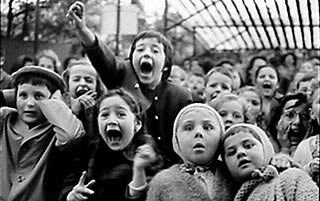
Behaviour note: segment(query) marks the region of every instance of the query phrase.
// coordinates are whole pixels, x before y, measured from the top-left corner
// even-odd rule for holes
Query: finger
[[[83,186],[86,178],[87,173],[85,172],[87,171],[83,171],[79,181],[78,184],[78,185]]]
[[[88,188],[82,188],[81,190],[81,194],[84,195],[90,195],[94,194],[94,191]]]
[[[91,180],[88,184],[85,185],[86,188],[90,188],[91,187],[95,184],[95,180]]]
[[[83,195],[79,193],[75,193],[77,194],[74,194],[74,198],[75,197],[77,201],[81,201],[89,199],[88,198],[88,197]]]

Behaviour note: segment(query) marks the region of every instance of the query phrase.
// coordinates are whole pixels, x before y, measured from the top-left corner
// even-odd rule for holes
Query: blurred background
[[[155,29],[166,35],[172,42],[175,52],[174,63],[181,65],[187,60],[199,60],[203,68],[214,65],[224,58],[228,58],[234,63],[246,64],[252,55],[262,55],[269,58],[289,52],[294,52],[296,56],[301,58],[320,55],[320,19],[319,0],[171,0],[81,0],[86,6],[86,17],[87,25],[99,35],[113,48],[116,55],[123,58],[127,57],[128,51],[133,38],[138,32],[149,29]],[[1,0],[1,46],[5,51],[6,60],[2,68],[8,71],[19,56],[24,55],[35,57],[42,49],[52,49],[63,62],[67,57],[81,55],[81,46],[71,26],[65,16],[69,7],[74,1],[44,0]]]

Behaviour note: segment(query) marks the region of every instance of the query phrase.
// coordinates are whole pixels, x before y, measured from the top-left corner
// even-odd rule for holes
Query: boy
[[[83,135],[84,130],[82,124],[72,113],[64,103],[64,102],[56,98],[60,91],[64,92],[64,83],[61,77],[57,74],[47,69],[36,66],[24,67],[13,74],[13,83],[15,87],[16,109],[6,107],[2,107],[0,111],[1,115],[0,122],[0,190],[0,200],[49,201],[57,199],[58,188],[62,178],[64,169],[67,167],[65,159],[67,151],[64,151],[67,145],[70,141]]]
[[[70,8],[67,15],[69,19],[75,26],[77,33],[85,48],[87,55],[108,89],[123,87],[135,96],[141,104],[144,115],[146,115],[146,127],[148,131],[156,140],[160,150],[164,156],[165,166],[169,166],[178,160],[173,150],[171,142],[173,122],[176,115],[182,107],[192,102],[192,98],[190,92],[167,81],[170,74],[172,63],[172,50],[170,42],[160,33],[153,31],[146,31],[141,33],[136,36],[130,49],[129,60],[122,62],[117,62],[115,57],[109,48],[102,43],[102,41],[91,32],[85,24],[84,16],[84,4],[80,2],[75,2]]]

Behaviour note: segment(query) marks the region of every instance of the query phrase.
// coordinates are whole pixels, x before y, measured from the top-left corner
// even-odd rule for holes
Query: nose
[[[225,122],[228,123],[233,123],[233,119],[232,114],[227,114],[224,119],[225,119]]]
[[[26,100],[26,105],[30,107],[35,105],[35,101],[34,98],[30,97]]]
[[[195,138],[203,138],[202,130],[199,126],[197,129],[196,127],[195,133],[196,131],[195,135]]]
[[[297,114],[293,121],[292,122],[292,126],[295,127],[299,126],[301,122],[300,115],[301,114]]]
[[[215,92],[219,93],[222,92],[222,89],[220,85],[217,85],[215,89]]]
[[[238,148],[236,156],[237,156],[237,159],[239,159],[245,156],[246,156],[246,152],[245,152],[244,148]]]
[[[85,79],[81,78],[79,82],[80,85],[86,85],[86,83]]]
[[[115,114],[110,114],[108,119],[107,120],[107,125],[113,126],[111,125],[117,125],[117,119]]]

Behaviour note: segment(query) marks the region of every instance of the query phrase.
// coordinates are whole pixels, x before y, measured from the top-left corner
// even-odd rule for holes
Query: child
[[[220,153],[220,143],[221,137],[224,132],[223,122],[217,111],[205,104],[199,103],[194,103],[182,109],[177,116],[174,123],[174,132],[172,140],[174,149],[183,161],[181,164],[176,164],[168,169],[162,171],[155,176],[150,183],[146,201],[159,201],[163,200],[178,201],[203,201],[220,200],[218,201],[232,200],[234,195],[235,190],[228,175],[225,171],[225,167],[217,159]]]
[[[197,74],[191,73],[190,72],[187,84],[188,89],[191,91],[193,102],[205,103],[204,87],[205,89],[205,81],[203,77],[203,76]]]
[[[95,133],[94,128],[94,108],[97,99],[101,97],[105,90],[103,85],[97,73],[90,63],[84,59],[71,63],[67,70],[63,72],[63,77],[67,86],[70,98],[71,109],[78,117],[83,123],[87,134],[91,135]]]
[[[223,120],[225,129],[227,129],[234,124],[243,123],[245,122],[246,106],[240,99],[237,95],[231,93],[225,92],[226,93],[221,93],[217,98],[211,101],[208,105],[209,105],[213,108],[219,113]]]
[[[232,92],[233,88],[232,89],[233,83],[233,76],[230,70],[220,67],[215,67],[212,69],[206,74],[205,79],[205,91],[204,89],[206,99],[206,103],[208,103],[212,100],[216,98],[221,92]]]
[[[312,116],[315,124],[314,127],[317,128],[317,132],[315,136],[310,136],[305,140],[302,141],[298,146],[294,154],[294,155],[293,159],[303,166],[304,168],[309,174],[317,184],[319,187],[320,183],[319,169],[320,157],[320,133],[319,129],[320,121],[320,114],[319,116],[320,108],[320,89],[319,87],[315,89],[311,98],[312,108]]]
[[[279,74],[275,68],[273,66],[269,65],[259,66],[258,68],[255,75],[255,86],[259,94],[262,98],[262,104],[263,120],[267,126],[268,125],[269,125],[271,118],[271,117],[274,113],[275,108],[279,105],[282,98],[281,94],[277,93],[277,90],[279,86]]]
[[[188,77],[187,73],[184,69],[177,65],[173,65],[172,68],[171,73],[169,79],[173,83],[183,87],[187,86],[186,85],[187,77]]]
[[[222,158],[225,162],[232,176],[241,186],[237,194],[234,199],[236,201],[244,200],[249,201],[258,201],[295,200],[311,200],[309,201],[319,200],[319,190],[317,186],[305,172],[296,168],[290,168],[279,174],[274,166],[268,164],[271,158],[274,154],[273,148],[271,144],[263,130],[256,126],[248,124],[240,124],[232,126],[228,129],[223,137],[222,142],[223,147]]]
[[[58,192],[63,176],[63,172],[67,165],[64,149],[65,150],[70,141],[84,134],[83,126],[63,101],[56,98],[58,93],[64,91],[64,83],[61,77],[57,74],[49,70],[36,66],[31,66],[22,68],[13,74],[13,81],[16,92],[16,109],[1,107],[0,133],[0,200],[50,201],[56,200]]]
[[[266,129],[266,126],[262,120],[262,99],[255,87],[251,86],[247,86],[240,88],[237,93],[239,97],[239,99],[245,103],[246,105],[246,112],[245,116],[247,117],[246,122],[247,123],[253,124],[265,129]]]
[[[64,187],[61,193],[60,200],[74,201],[79,200],[101,201],[107,199],[121,201],[129,199],[143,199],[143,193],[147,187],[146,174],[146,168],[154,164],[158,159],[153,147],[151,139],[143,133],[140,106],[131,94],[120,88],[115,90],[111,90],[106,94],[101,97],[97,104],[99,113],[98,115],[99,137],[97,142],[89,143],[85,142],[84,146],[82,146],[81,160],[74,160],[74,168],[65,181]],[[127,189],[128,183],[130,188]]]
[[[48,69],[60,74],[61,73],[60,68],[60,61],[57,55],[53,50],[49,49],[45,50],[44,50],[37,55],[37,65]]]
[[[146,31],[141,33],[136,36],[132,44],[129,55],[129,59],[119,63],[108,47],[88,29],[84,22],[85,12],[83,3],[79,2],[75,2],[70,8],[68,12],[68,17],[74,25],[90,60],[108,89],[123,87],[136,97],[142,105],[143,112],[146,116],[146,128],[156,141],[160,150],[164,157],[166,166],[169,166],[178,160],[178,158],[173,151],[171,141],[174,118],[181,108],[193,101],[190,92],[186,89],[168,82],[172,64],[172,48],[170,42],[163,35],[158,32],[152,31]]]

